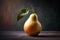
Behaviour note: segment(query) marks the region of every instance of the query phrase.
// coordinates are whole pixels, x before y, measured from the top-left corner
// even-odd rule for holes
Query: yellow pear
[[[42,28],[40,22],[38,21],[38,17],[36,13],[32,13],[29,17],[24,24],[24,32],[31,36],[33,36],[37,35],[41,32]]]

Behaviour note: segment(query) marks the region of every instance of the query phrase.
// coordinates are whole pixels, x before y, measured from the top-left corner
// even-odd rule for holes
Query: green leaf
[[[29,11],[27,8],[23,8],[25,9],[20,10],[19,14],[17,16],[17,21],[18,21],[30,12]]]

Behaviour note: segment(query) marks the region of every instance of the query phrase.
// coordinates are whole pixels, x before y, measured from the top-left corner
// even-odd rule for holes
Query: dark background
[[[59,7],[60,9],[59,5],[60,7],[60,2],[57,0],[0,0],[0,30],[3,31],[23,31],[23,27],[24,23],[27,19],[29,17],[30,13],[26,16],[17,22],[16,18],[17,20],[17,15],[19,11],[19,9],[21,9],[25,7],[31,8],[30,7],[31,3],[34,7],[36,13],[37,13],[39,20],[40,21],[42,25],[43,31],[60,31],[59,16],[58,18],[59,12]]]

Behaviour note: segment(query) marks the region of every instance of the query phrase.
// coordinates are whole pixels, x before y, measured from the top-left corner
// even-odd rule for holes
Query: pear
[[[41,24],[38,19],[38,17],[36,13],[32,13],[29,17],[24,24],[24,32],[31,36],[33,36],[37,35],[41,32],[42,28]]]

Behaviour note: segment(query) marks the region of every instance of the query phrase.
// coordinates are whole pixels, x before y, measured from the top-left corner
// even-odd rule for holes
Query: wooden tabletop
[[[1,35],[0,39],[1,38],[0,40],[60,40],[60,31],[43,31],[37,36],[28,36],[25,32],[21,31],[0,31],[0,37]]]

